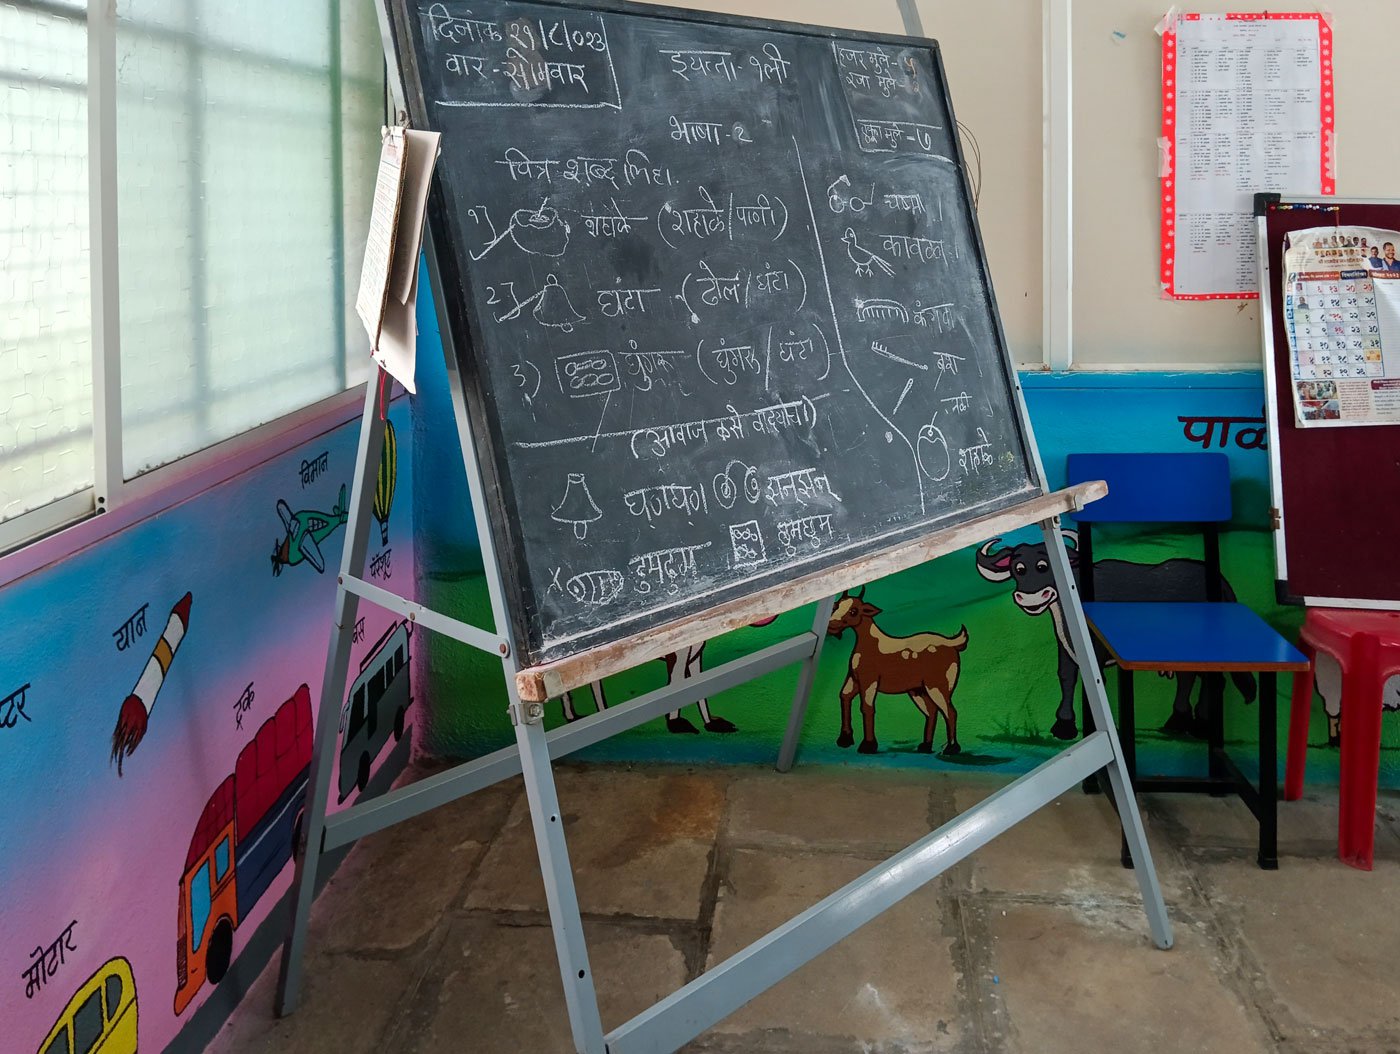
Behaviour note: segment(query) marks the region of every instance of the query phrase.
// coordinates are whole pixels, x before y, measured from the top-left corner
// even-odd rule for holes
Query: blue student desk
[[[1122,669],[1166,672],[1207,671],[1272,673],[1306,671],[1309,661],[1252,610],[1241,605],[1209,602],[1171,603],[1085,602],[1084,609],[1096,636]]]
[[[1266,869],[1277,868],[1277,674],[1283,672],[1307,671],[1309,660],[1250,609],[1240,604],[1212,602],[1178,603],[1087,602],[1083,605],[1093,633],[1119,667],[1119,727],[1127,732],[1120,737],[1131,782],[1137,791],[1206,791],[1214,794],[1237,793],[1260,823],[1259,865]],[[1216,689],[1210,723],[1207,777],[1139,776],[1137,772],[1133,675],[1137,670],[1164,673],[1256,673],[1259,678],[1258,706],[1260,771],[1257,788],[1225,752],[1223,730],[1223,687]],[[1125,845],[1123,863],[1132,866]]]

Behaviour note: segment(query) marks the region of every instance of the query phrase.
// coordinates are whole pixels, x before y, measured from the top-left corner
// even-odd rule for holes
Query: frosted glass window
[[[384,116],[382,57],[373,3],[333,0],[117,0],[117,160],[122,360],[123,469],[127,479],[343,390],[368,376],[368,343],[352,312]]]
[[[92,486],[93,464],[87,167],[86,42],[83,3],[50,0],[42,5],[0,0],[0,523]]]

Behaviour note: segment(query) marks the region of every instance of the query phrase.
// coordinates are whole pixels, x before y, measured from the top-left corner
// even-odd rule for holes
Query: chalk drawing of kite
[[[123,702],[113,735],[111,758],[117,765],[119,778],[123,773],[123,760],[133,754],[146,734],[150,715],[169,668],[188,628],[193,595],[188,592],[173,606],[166,626],[133,689]]]

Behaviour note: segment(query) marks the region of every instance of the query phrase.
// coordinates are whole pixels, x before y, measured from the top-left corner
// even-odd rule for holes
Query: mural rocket
[[[175,605],[171,612],[166,626],[132,691],[123,702],[112,738],[111,760],[116,763],[119,777],[123,774],[123,760],[132,754],[145,736],[150,715],[169,668],[188,628],[193,595],[188,591]]]

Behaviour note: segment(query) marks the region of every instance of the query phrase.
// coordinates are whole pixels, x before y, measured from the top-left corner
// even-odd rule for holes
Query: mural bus
[[[136,1054],[138,1038],[136,989],[131,965],[125,957],[114,957],[104,964],[77,990],[39,1048],[40,1054]]]
[[[180,1015],[206,980],[215,985],[221,981],[231,961],[233,933],[293,855],[299,843],[312,753],[312,709],[308,685],[304,684],[259,729],[237,757],[234,772],[223,780],[204,808],[190,843],[179,890],[176,1013]]]
[[[405,619],[391,626],[362,660],[359,674],[351,688],[341,719],[342,742],[339,769],[339,801],[344,802],[355,789],[364,791],[369,778],[371,764],[391,735],[397,743],[404,733],[406,708],[411,704],[408,668],[410,627]]]

